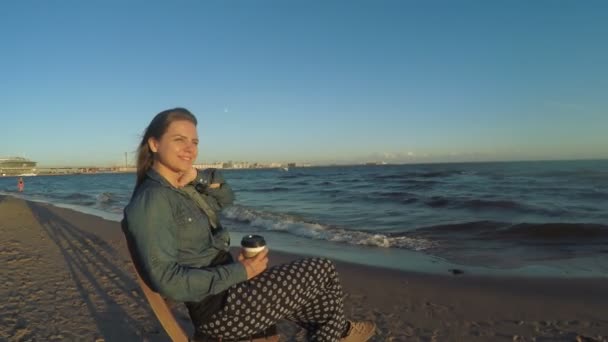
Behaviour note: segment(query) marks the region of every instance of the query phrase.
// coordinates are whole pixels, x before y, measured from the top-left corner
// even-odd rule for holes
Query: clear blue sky
[[[428,161],[608,158],[608,1],[351,1],[63,1],[0,1],[0,155],[22,155],[45,165],[94,165],[121,164],[126,151],[133,152],[144,128],[158,111],[177,106],[184,106],[197,114],[202,145],[199,161],[220,160],[338,162],[377,160],[409,162]]]

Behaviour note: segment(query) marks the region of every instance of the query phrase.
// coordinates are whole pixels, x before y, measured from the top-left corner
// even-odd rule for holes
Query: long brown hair
[[[152,167],[154,160],[154,153],[149,149],[148,140],[153,137],[159,140],[166,131],[172,122],[183,120],[192,122],[196,127],[197,123],[197,119],[191,112],[184,108],[180,108],[178,107],[160,112],[155,116],[147,127],[143,135],[141,142],[138,147],[137,152],[137,178],[135,187],[135,191],[139,187],[144,180],[147,172]]]

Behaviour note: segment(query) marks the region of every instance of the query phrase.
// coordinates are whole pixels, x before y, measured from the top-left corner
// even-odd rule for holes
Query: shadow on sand
[[[93,234],[82,230],[54,213],[46,207],[35,203],[26,201],[35,217],[49,237],[60,249],[75,287],[79,293],[97,327],[98,331],[106,341],[113,341],[168,340],[143,296],[138,285],[128,272],[129,265],[125,266],[118,265],[113,257],[119,253],[105,241]]]

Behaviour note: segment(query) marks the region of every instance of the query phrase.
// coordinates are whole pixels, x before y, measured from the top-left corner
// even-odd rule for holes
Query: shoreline
[[[602,266],[608,259],[602,255],[598,256],[561,259],[542,260],[538,263],[530,263],[514,267],[495,267],[490,264],[468,263],[461,263],[422,251],[399,248],[386,248],[364,245],[357,245],[341,242],[336,242],[320,239],[311,239],[301,236],[271,230],[262,232],[274,251],[293,253],[302,256],[321,256],[363,266],[376,267],[415,273],[441,275],[469,275],[508,278],[512,277],[521,278],[554,278],[558,279],[589,278],[608,279],[608,267]],[[48,205],[119,223],[122,218],[122,212],[110,212],[96,208],[76,204],[58,203],[42,198],[30,198],[24,194],[0,191],[0,197],[6,196],[30,202]],[[230,227],[232,247],[238,246],[241,237],[255,232],[247,229],[241,231],[238,226]],[[395,263],[396,258],[399,262]]]
[[[49,204],[27,201],[10,196],[0,196],[0,262],[4,264],[0,277],[7,280],[0,287],[0,295],[7,300],[0,305],[0,340],[15,341],[40,340],[133,340],[164,341],[167,337],[149,308],[134,278],[119,223]],[[444,341],[507,341],[546,338],[556,341],[573,341],[579,336],[606,342],[608,338],[608,282],[605,278],[536,278],[480,276],[465,274],[455,276],[416,273],[335,261],[346,294],[345,311],[348,318],[375,320],[379,330],[373,341]],[[281,323],[279,329],[285,341],[298,340],[299,329],[291,323]],[[282,263],[302,256],[270,250],[271,264]],[[177,304],[178,318],[189,332],[192,328],[183,305]]]

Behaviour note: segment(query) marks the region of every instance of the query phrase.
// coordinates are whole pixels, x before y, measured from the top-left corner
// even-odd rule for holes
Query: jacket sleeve
[[[178,249],[176,233],[177,224],[173,218],[171,205],[167,196],[161,191],[146,191],[131,202],[125,211],[125,217],[127,224],[127,229],[134,241],[136,252],[141,264],[140,268],[145,272],[150,283],[150,287],[162,295],[177,301],[199,301],[207,296],[219,293],[238,283],[247,280],[246,270],[241,263],[237,263],[200,269],[188,267],[178,264]]]
[[[226,181],[222,173],[216,169],[206,169],[204,170],[199,170],[197,180],[195,180],[199,183],[209,184],[218,183],[222,185],[218,188],[212,188],[206,187],[204,192],[202,194],[205,198],[213,207],[213,209],[219,212],[224,208],[234,203],[235,197],[234,192],[230,186]]]

